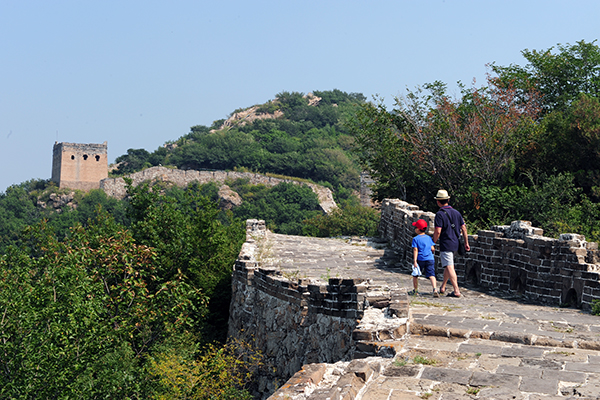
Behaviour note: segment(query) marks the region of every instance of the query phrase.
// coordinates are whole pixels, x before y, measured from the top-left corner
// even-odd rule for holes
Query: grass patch
[[[552,327],[554,330],[554,331],[562,333],[571,333],[573,332],[573,328],[571,327],[564,327],[555,325],[552,321],[551,323]]]
[[[435,303],[426,301],[416,300],[411,300],[410,304],[413,305],[421,305],[429,307],[436,307],[444,309],[446,311],[453,311],[460,308],[461,307],[451,307],[447,305],[439,303]]]
[[[466,391],[466,393],[472,395],[476,395],[478,394],[480,390],[479,388],[469,387]]]
[[[437,364],[437,360],[433,359],[430,359],[426,357],[419,356],[415,356],[413,360],[414,363],[416,364],[431,365],[435,365]]]
[[[395,359],[393,363],[393,365],[399,367],[406,366],[408,361],[405,359]]]
[[[575,353],[564,351],[553,351],[548,354],[558,354],[562,355],[567,356],[575,355]]]

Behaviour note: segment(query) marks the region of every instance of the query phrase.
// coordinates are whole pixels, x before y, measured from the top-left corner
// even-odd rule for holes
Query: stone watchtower
[[[57,183],[60,188],[67,188],[83,190],[99,189],[100,184],[100,180],[108,178],[107,145],[106,141],[102,144],[81,144],[60,142],[55,142],[53,149],[52,181]]]

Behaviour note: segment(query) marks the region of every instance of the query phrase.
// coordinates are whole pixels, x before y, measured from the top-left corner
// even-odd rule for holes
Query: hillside
[[[336,89],[331,91],[315,91],[306,95],[295,92],[280,92],[274,99],[261,104],[233,111],[228,118],[215,121],[210,127],[199,125],[191,127],[191,131],[177,140],[171,141],[151,153],[144,149],[129,149],[127,153],[117,158],[117,167],[111,174],[118,176],[135,172],[151,166],[172,166],[182,169],[208,169],[229,170],[238,169],[264,173],[271,173],[302,178],[325,184],[338,192],[349,189],[358,190],[360,169],[351,151],[354,140],[345,123],[352,117],[357,105],[364,103],[365,98],[362,94],[354,93],[349,94]]]

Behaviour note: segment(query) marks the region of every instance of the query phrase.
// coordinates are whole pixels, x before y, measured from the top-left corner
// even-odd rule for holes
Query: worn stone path
[[[525,299],[503,293],[481,292],[471,287],[461,288],[462,298],[432,297],[429,281],[421,277],[420,288],[424,294],[410,297],[409,334],[393,345],[396,352],[393,358],[372,357],[334,364],[314,364],[307,366],[290,380],[295,391],[284,394],[290,399],[365,399],[374,400],[413,399],[560,399],[571,398],[600,399],[600,318],[574,309],[528,304]],[[386,248],[384,244],[357,239],[321,239],[270,234],[268,242],[262,250],[263,263],[278,267],[285,276],[326,280],[330,278],[363,278],[372,287],[413,289],[409,266],[398,264],[394,251]],[[280,392],[270,398],[284,398]]]

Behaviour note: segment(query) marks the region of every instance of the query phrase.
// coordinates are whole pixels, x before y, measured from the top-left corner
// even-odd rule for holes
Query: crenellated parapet
[[[457,257],[455,268],[460,282],[469,282],[491,290],[496,289],[522,295],[535,302],[557,305],[563,304],[580,305],[585,309],[590,309],[593,300],[600,300],[600,259],[597,243],[586,241],[584,236],[575,234],[563,234],[558,238],[544,237],[542,229],[534,227],[527,221],[514,221],[510,226],[495,226],[488,230],[481,230],[475,235],[469,235],[470,252],[463,257]],[[407,267],[412,260],[411,245],[415,230],[411,223],[421,218],[429,222],[429,234],[433,233],[434,213],[421,211],[418,207],[396,199],[387,199],[382,202],[381,213],[380,234],[392,244]]]
[[[282,383],[299,370],[305,363],[328,363],[376,355],[391,357],[396,353],[384,344],[385,340],[399,339],[407,332],[408,310],[408,299],[405,289],[394,288],[384,292],[364,278],[316,277],[304,272],[284,269],[279,266],[282,261],[269,247],[272,233],[266,230],[264,221],[247,220],[247,239],[234,265],[232,277],[232,298],[230,309],[228,337],[250,341],[263,352],[267,364],[278,367],[274,370],[260,375],[257,391],[261,393],[272,393],[277,387],[277,382]]]

